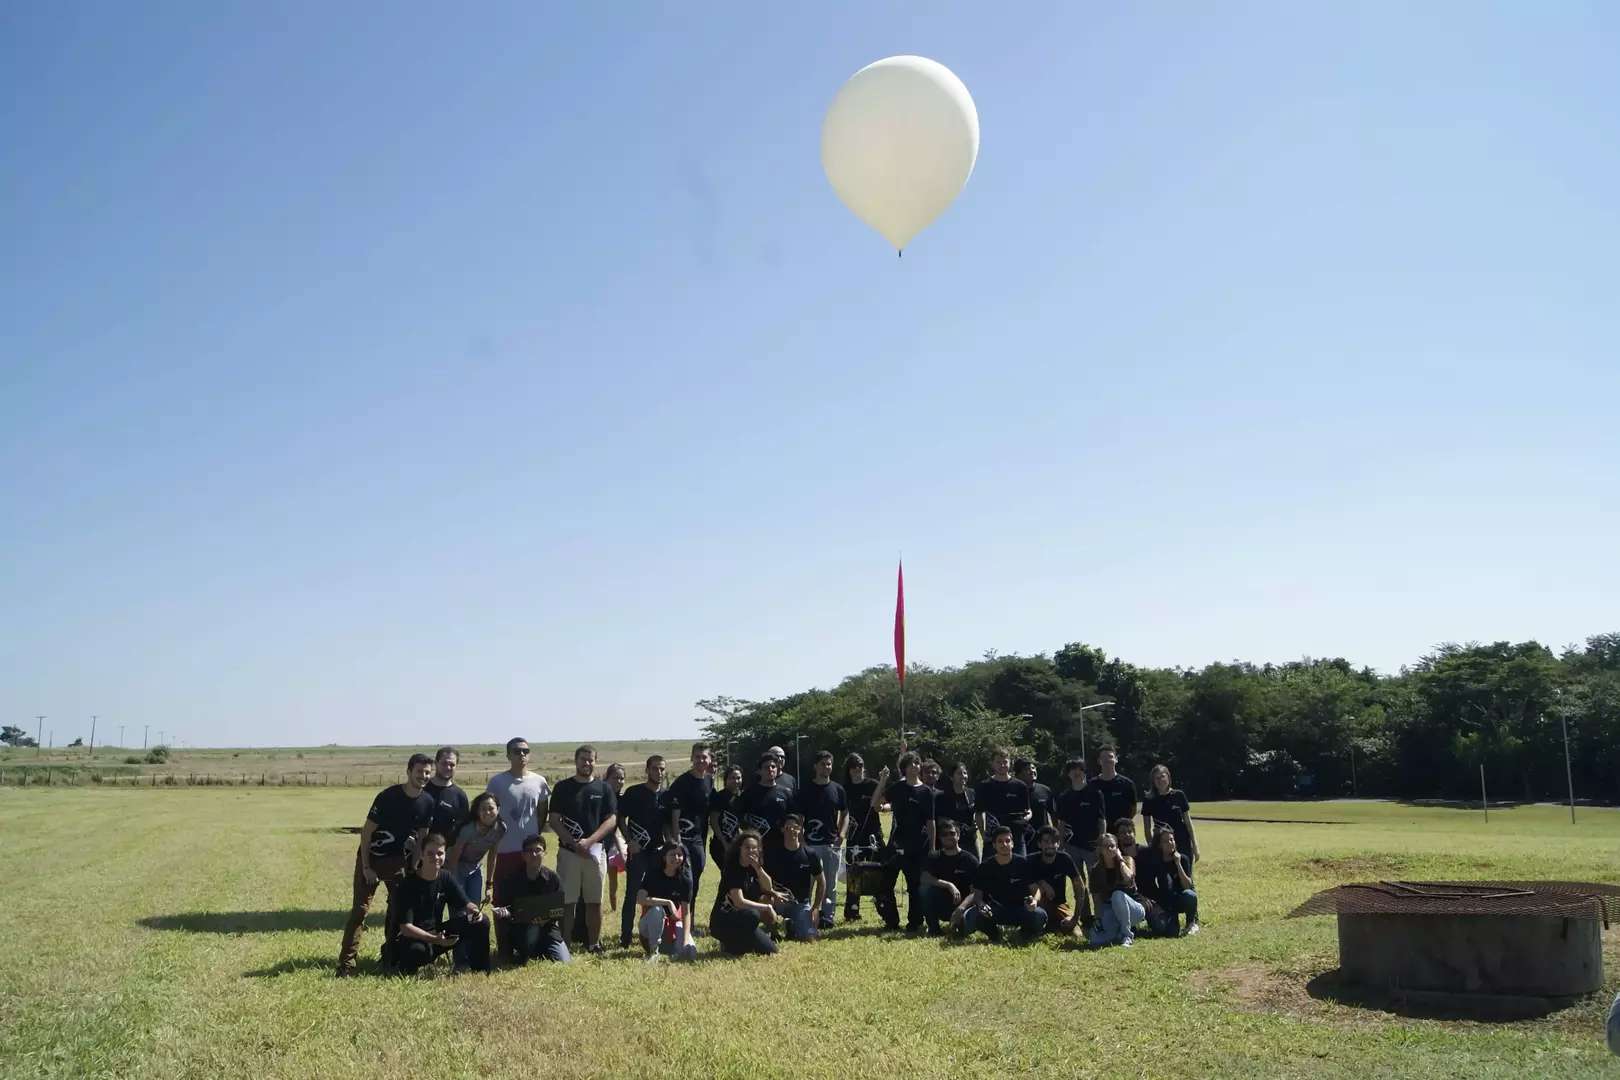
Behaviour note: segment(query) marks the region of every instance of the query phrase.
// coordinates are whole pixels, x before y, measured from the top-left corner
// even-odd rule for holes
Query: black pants
[[[843,854],[844,864],[846,868],[855,863],[871,859],[882,843],[881,838],[875,835],[847,836],[845,850]],[[849,891],[846,883],[844,907],[846,914],[858,913],[860,909],[860,896]]]
[[[703,842],[683,842],[686,856],[686,872],[691,882],[691,895],[695,903],[702,874],[706,865],[705,852]]]
[[[763,926],[759,915],[751,910],[732,910],[724,912],[716,911],[711,913],[709,928],[724,952],[735,955],[754,954],[771,955],[779,950]]]
[[[874,898],[875,905],[886,926],[891,929],[899,928],[899,914],[894,891],[900,877],[904,875],[908,899],[907,929],[919,929],[924,923],[924,909],[921,894],[921,855],[907,852],[900,855],[884,867],[881,890]]]
[[[458,936],[468,947],[469,963],[473,971],[486,972],[490,970],[489,925],[487,919],[474,923],[462,918],[447,920],[444,933]],[[400,937],[395,945],[394,960],[401,974],[410,975],[432,962],[435,958],[450,949],[429,942]]]

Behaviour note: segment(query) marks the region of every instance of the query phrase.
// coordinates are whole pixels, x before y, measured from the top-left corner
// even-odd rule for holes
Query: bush
[[[124,758],[124,763],[130,765],[138,765],[143,763],[143,758],[135,755],[131,755]]]
[[[161,764],[168,761],[170,754],[169,747],[160,745],[149,750],[145,758],[145,763],[150,764]]]

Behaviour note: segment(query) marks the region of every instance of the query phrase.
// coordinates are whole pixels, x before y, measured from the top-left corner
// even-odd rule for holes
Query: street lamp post
[[[802,751],[801,744],[805,736],[801,734],[797,734],[794,739],[795,745],[795,767],[796,789],[802,791]]]
[[[1087,753],[1084,720],[1084,713],[1090,710],[1114,704],[1113,700],[1106,700],[1081,707],[1078,711],[1080,715],[1081,761],[1087,760]]]

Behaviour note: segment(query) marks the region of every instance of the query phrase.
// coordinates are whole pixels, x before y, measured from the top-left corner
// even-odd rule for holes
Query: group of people
[[[775,953],[778,939],[809,942],[834,925],[842,882],[844,920],[861,920],[861,900],[869,896],[885,928],[902,928],[897,890],[904,879],[906,932],[986,936],[1059,934],[1099,945],[1131,945],[1139,929],[1168,937],[1199,932],[1194,867],[1199,855],[1188,802],[1163,765],[1153,767],[1146,797],[1118,769],[1113,748],[1100,750],[1095,775],[1077,758],[1063,766],[1068,786],[1056,795],[1037,779],[1037,764],[1002,747],[992,754],[990,775],[973,784],[966,764],[955,764],[948,781],[939,762],[910,751],[869,779],[862,756],[849,754],[837,781],[831,752],[816,754],[813,779],[801,785],[783,771],[785,752],[774,746],[758,757],[750,784],[737,763],[725,765],[716,784],[710,745],[694,743],[688,768],[666,785],[667,763],[659,754],[646,759],[644,780],[629,786],[619,764],[598,778],[596,749],[577,748],[573,775],[552,786],[530,767],[528,741],[516,737],[505,746],[509,766],[472,799],[454,780],[459,754],[451,747],[409,758],[406,781],[379,792],[363,825],[354,869],[353,900],[337,964],[339,976],[355,974],[363,927],[380,884],[388,894],[382,960],[386,969],[409,974],[449,951],[457,971],[488,971],[493,951],[505,964],[569,960],[579,931],[587,952],[601,955],[604,899],[620,912],[619,945],[639,943],[647,958],[692,959],[697,952],[693,907],[710,861],[721,875],[706,929],[726,954]],[[555,870],[545,865],[548,832],[556,838]]]

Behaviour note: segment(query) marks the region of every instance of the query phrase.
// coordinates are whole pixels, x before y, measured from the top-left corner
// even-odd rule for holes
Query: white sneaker
[[[1186,927],[1185,934],[1187,936],[1193,936],[1199,933],[1200,929],[1200,924],[1196,922],[1193,922]]]
[[[1123,948],[1132,948],[1134,944],[1134,936],[1126,936],[1120,943]]]

